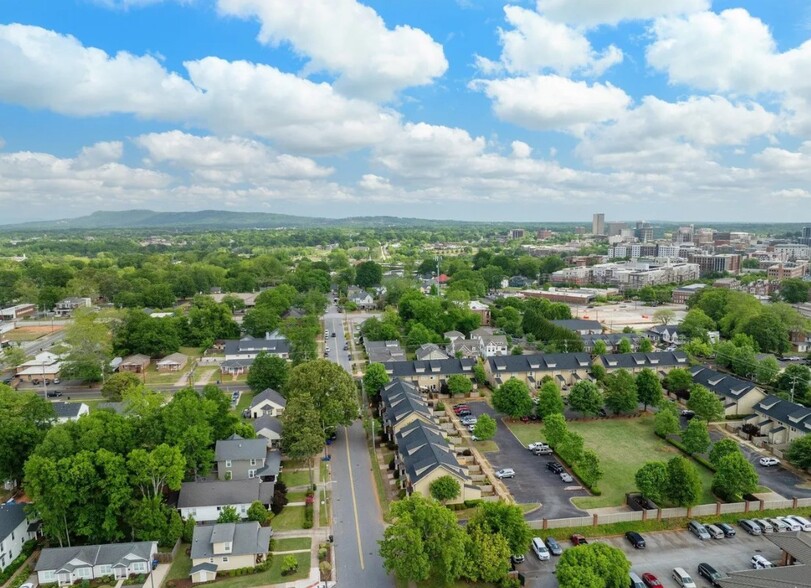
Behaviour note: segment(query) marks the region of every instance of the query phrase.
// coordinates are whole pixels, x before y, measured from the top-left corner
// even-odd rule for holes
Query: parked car
[[[638,532],[633,531],[629,531],[625,533],[626,539],[632,544],[634,548],[639,549],[643,549],[646,547],[646,543],[644,539]]]
[[[564,471],[559,474],[561,479],[564,483],[569,483],[573,482],[573,478],[572,477],[569,473]]]
[[[775,529],[769,522],[764,519],[753,519],[754,523],[759,526],[763,534],[769,534],[774,533]]]
[[[745,531],[751,535],[761,535],[762,531],[761,527],[754,522],[746,519],[742,519],[737,522]]]
[[[681,588],[696,588],[696,584],[686,571],[682,568],[677,567],[673,569],[672,573],[672,577]]]
[[[736,532],[734,528],[730,525],[725,523],[720,523],[715,525],[723,531],[725,537],[730,538],[736,536]]]
[[[541,456],[552,455],[553,453],[551,447],[547,446],[545,447],[536,447],[536,448],[532,450],[532,453],[537,456]]]
[[[538,448],[546,448],[550,447],[545,443],[543,442],[535,442],[528,444],[527,448],[531,451],[533,451]]]
[[[682,411],[681,409],[681,416],[685,418],[690,419],[694,417],[695,416],[695,412],[691,410],[687,409],[683,409]]]
[[[53,384],[57,385],[61,383],[61,379],[57,377],[53,379]]]
[[[787,516],[777,518],[782,522],[788,527],[788,531],[794,532],[803,531],[802,526],[799,522],[794,520],[792,517],[788,516]]]
[[[776,466],[780,464],[779,460],[773,457],[761,457],[758,462],[761,466],[765,467],[769,467]]]
[[[720,586],[719,580],[723,578],[724,576],[708,563],[700,563],[698,566],[698,574],[703,577],[707,579],[713,586]]]
[[[36,386],[37,385],[38,385],[42,382],[38,379],[36,378],[32,378],[34,379],[31,379],[31,384]]]
[[[514,554],[516,555],[511,555],[511,561],[513,565],[522,564],[525,560],[525,556],[522,554]]]
[[[555,556],[559,556],[563,554],[563,550],[557,541],[552,537],[547,537],[545,542],[551,554]]]
[[[325,330],[324,332],[324,336],[325,338],[329,336],[329,330]]]
[[[801,530],[807,532],[811,532],[811,521],[801,516],[796,515],[792,515],[784,518],[789,518],[793,520],[799,524],[801,528]]]
[[[630,583],[629,586],[631,588],[646,588],[641,578],[635,573],[631,571],[629,574]]]
[[[572,544],[576,546],[580,545],[584,545],[588,544],[588,542],[584,536],[580,534],[574,534],[572,535],[571,536],[571,540]]]
[[[551,462],[547,462],[547,469],[556,474],[559,474],[564,471],[564,470],[563,466],[558,463],[554,461],[549,461]]]
[[[647,588],[664,588],[660,580],[652,573],[647,572],[642,574],[642,578],[643,582]]]
[[[545,561],[550,559],[550,553],[546,546],[541,538],[537,537],[532,539],[531,547],[534,552],[540,561]]]
[[[760,554],[754,554],[751,559],[750,562],[755,570],[756,569],[772,568],[774,567],[772,563]]]
[[[790,525],[778,518],[769,518],[765,519],[768,523],[772,525],[776,532],[788,532],[792,530]]]
[[[468,417],[472,415],[472,412],[468,409],[464,409],[456,413],[460,418],[463,417]]]
[[[461,423],[466,426],[474,425],[477,424],[478,420],[475,416],[466,416],[461,419]]]
[[[513,478],[515,475],[515,471],[511,468],[505,468],[495,472],[495,476],[499,479],[509,478]]]
[[[704,525],[695,520],[688,523],[688,530],[701,540],[711,539],[711,536],[707,530]]]
[[[333,337],[333,338],[337,336],[336,333],[337,332],[332,332],[331,336]]]
[[[707,531],[713,539],[723,539],[725,536],[724,532],[716,525],[709,524],[704,526]]]

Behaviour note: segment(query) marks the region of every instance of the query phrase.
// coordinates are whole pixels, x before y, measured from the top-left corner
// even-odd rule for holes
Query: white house
[[[70,585],[77,581],[97,579],[106,576],[112,576],[117,579],[124,579],[132,575],[149,573],[151,567],[151,563],[158,551],[157,542],[145,542],[97,545],[43,549],[35,568],[40,585],[57,583],[61,586]]]
[[[251,418],[258,418],[265,415],[277,417],[283,413],[286,405],[286,399],[279,393],[271,388],[267,388],[253,398],[250,407],[250,412]]]
[[[508,353],[508,343],[505,335],[501,334],[496,334],[495,329],[488,327],[481,327],[471,332],[471,339],[477,341],[479,354],[484,358],[507,355]]]
[[[76,421],[81,417],[89,414],[89,407],[86,403],[70,402],[53,402],[52,405],[57,417],[57,422],[62,423],[70,421]]]
[[[183,519],[193,517],[196,522],[216,522],[222,510],[228,506],[233,507],[242,520],[247,518],[247,512],[251,504],[257,500],[267,507],[272,499],[275,484],[271,482],[262,482],[258,477],[245,480],[217,481],[205,482],[187,482],[182,484],[178,501],[178,508]]]
[[[36,538],[36,524],[29,520],[25,513],[23,504],[10,502],[0,505],[0,572],[10,565],[21,553],[23,545],[29,540]]]

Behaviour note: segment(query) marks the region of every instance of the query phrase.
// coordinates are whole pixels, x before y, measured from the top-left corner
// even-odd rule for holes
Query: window
[[[229,558],[227,556],[223,556],[222,558],[222,562],[225,563],[229,561]]]
[[[226,460],[225,461],[225,467],[228,468],[232,467],[232,460],[228,459]]]
[[[231,552],[232,550],[232,543],[230,542],[225,542],[223,548],[224,551],[227,552]]]
[[[146,562],[135,562],[132,567],[135,572],[140,572],[138,573],[146,572],[147,570],[147,566]]]
[[[105,565],[100,565],[99,568],[99,573],[102,575],[108,575],[112,574],[112,567],[109,563]]]
[[[250,479],[255,477],[255,469],[249,469],[248,472],[248,478]]]
[[[250,458],[250,466],[256,466],[256,462],[257,460],[252,458],[251,460]]]
[[[43,583],[51,583],[56,582],[56,577],[53,571],[46,571],[42,572],[42,579]]]
[[[82,567],[76,569],[76,575],[80,578],[87,579],[92,578],[92,569],[88,567]]]

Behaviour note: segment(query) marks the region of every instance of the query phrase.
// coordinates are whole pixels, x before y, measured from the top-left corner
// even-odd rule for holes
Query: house
[[[453,358],[444,360],[412,361],[392,361],[384,363],[385,368],[391,379],[400,378],[422,389],[440,391],[451,375],[458,374],[473,378],[473,367],[477,362],[472,359],[459,359]]]
[[[282,426],[281,422],[277,417],[268,415],[262,415],[254,420],[252,424],[258,438],[264,438],[267,442],[267,446],[273,448],[279,448],[282,434]]]
[[[275,481],[280,469],[280,458],[278,452],[268,450],[266,439],[246,439],[234,433],[232,436],[224,440],[217,440],[215,447],[215,460],[217,464],[217,474],[219,480],[245,480],[258,478],[264,481]]]
[[[451,341],[451,343],[447,346],[447,350],[455,357],[468,358],[478,358],[480,353],[479,340],[477,339],[470,339],[458,338]]]
[[[212,292],[211,297],[218,303],[222,303],[226,297],[233,297],[241,299],[245,305],[246,308],[251,308],[255,307],[257,296],[261,293],[220,293]]]
[[[642,338],[640,335],[633,333],[604,333],[600,334],[590,334],[581,336],[584,346],[586,352],[592,353],[594,349],[594,344],[598,341],[602,341],[606,346],[607,352],[617,352],[619,344],[623,340],[628,340],[631,346],[632,351],[636,351]]]
[[[624,369],[633,373],[637,373],[645,368],[653,369],[662,377],[675,368],[689,368],[688,356],[682,351],[664,351],[660,352],[613,354],[606,354],[599,357],[596,361],[602,364],[606,371],[610,373],[619,369]]]
[[[406,359],[405,352],[400,345],[399,341],[394,340],[382,341],[370,341],[364,338],[364,346],[368,359],[369,363],[382,363],[390,361],[401,361]]]
[[[481,327],[471,332],[471,340],[476,341],[479,354],[484,358],[508,354],[508,343],[505,335],[496,333],[496,329],[489,327]]]
[[[765,398],[766,394],[760,387],[751,381],[743,380],[729,374],[720,372],[704,366],[693,366],[690,370],[694,382],[703,386],[717,395],[724,405],[725,416],[740,415],[749,415],[753,413],[754,406]]]
[[[478,301],[470,301],[468,305],[468,309],[473,312],[480,316],[481,320],[480,324],[483,326],[489,326],[491,321],[491,312],[489,306]]]
[[[92,304],[91,298],[87,297],[70,297],[62,300],[57,303],[54,308],[54,312],[57,317],[66,317],[71,315],[73,311],[79,308],[89,308]]]
[[[263,482],[258,478],[243,480],[223,481],[184,482],[181,487],[177,505],[181,515],[184,520],[192,516],[197,523],[216,522],[225,507],[233,507],[242,519],[247,518],[247,511],[253,502],[258,501],[267,507],[272,500],[274,489],[274,482]]]
[[[465,335],[458,331],[453,330],[443,333],[443,337],[445,341],[452,342],[457,339],[464,339]]]
[[[39,584],[44,585],[57,583],[61,586],[71,585],[75,582],[97,579],[107,576],[111,576],[118,580],[127,578],[132,575],[150,573],[152,563],[158,551],[157,542],[151,541],[54,548],[43,548],[35,567]]]
[[[193,583],[208,582],[216,579],[217,573],[228,570],[251,568],[266,561],[269,549],[269,544],[272,534],[272,529],[268,527],[261,527],[258,522],[251,522],[219,524],[204,526],[197,526],[194,530],[190,555],[192,562],[190,574]]]
[[[25,505],[13,502],[8,502],[0,505],[0,572],[10,565],[22,552],[23,545],[28,541],[36,538],[36,531],[39,524],[28,518],[25,512]]]
[[[397,449],[395,455],[395,465],[400,473],[400,483],[409,495],[415,492],[430,497],[430,484],[438,478],[447,475],[455,479],[459,484],[461,490],[459,496],[449,502],[456,503],[481,498],[481,489],[472,483],[466,469],[459,464],[451,447],[438,427],[419,420],[415,420],[400,429],[395,438]]]
[[[580,335],[595,335],[603,332],[603,326],[597,320],[568,319],[549,321],[556,326],[564,328],[574,332]]]
[[[147,369],[151,362],[150,357],[142,354],[136,354],[124,358],[119,367],[119,371],[125,371],[135,373],[144,373]]]
[[[347,294],[348,301],[353,303],[360,309],[370,310],[375,308],[375,298],[369,293],[362,289],[354,287],[349,287]]]
[[[768,395],[752,407],[755,415],[745,420],[746,424],[754,425],[758,430],[761,437],[771,445],[779,447],[787,445],[793,441],[811,432],[811,409],[796,403],[781,399],[772,395]]]
[[[239,359],[225,360],[219,364],[221,374],[235,376],[248,372],[254,360],[252,359]]]
[[[184,368],[188,360],[188,356],[181,353],[174,353],[165,357],[157,362],[157,370],[160,372],[177,372]]]
[[[267,388],[252,399],[249,409],[251,418],[258,418],[264,415],[278,417],[283,413],[286,406],[286,399],[279,393],[271,388]]]
[[[420,346],[415,353],[416,359],[421,361],[430,360],[435,360],[448,359],[451,357],[446,353],[440,349],[438,345],[431,343],[427,343]]]
[[[720,588],[811,588],[811,538],[801,531],[770,534],[763,536],[782,550],[781,558],[778,567],[757,569],[752,569],[730,573],[719,581]]]
[[[43,380],[50,382],[59,377],[61,370],[61,362],[59,356],[49,352],[40,352],[35,358],[17,366],[15,376],[21,381],[37,383]]]
[[[512,378],[516,378],[527,384],[530,390],[540,387],[542,379],[546,376],[550,377],[564,390],[582,380],[590,379],[589,373],[591,369],[592,359],[588,353],[557,353],[553,354],[512,355],[487,358],[485,362],[485,372],[492,387],[500,386]]]
[[[87,404],[79,402],[62,402],[60,401],[51,403],[57,418],[57,422],[62,423],[70,421],[76,421],[81,417],[89,414],[89,407]]]
[[[230,360],[253,360],[260,352],[264,352],[270,355],[288,359],[290,348],[289,341],[277,331],[266,333],[264,337],[258,338],[247,336],[237,340],[226,340],[224,343],[224,352],[226,362]]]
[[[380,395],[380,405],[381,415],[386,432],[391,439],[405,426],[416,420],[420,420],[428,424],[435,426],[432,416],[433,412],[415,386],[399,379],[395,379],[382,389]]]
[[[675,345],[680,345],[687,342],[684,338],[679,335],[678,330],[678,326],[674,325],[655,325],[647,330],[645,336],[652,341],[656,343]]]
[[[802,329],[796,329],[791,331],[790,336],[792,351],[796,353],[806,353],[811,351],[811,332],[807,332]]]

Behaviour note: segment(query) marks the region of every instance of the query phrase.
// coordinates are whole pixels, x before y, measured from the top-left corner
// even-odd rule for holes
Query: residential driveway
[[[745,444],[739,443],[739,446],[748,460],[753,464],[759,476],[760,484],[769,488],[787,499],[811,497],[811,488],[803,488],[797,486],[805,481],[791,471],[780,466],[764,467],[759,465],[758,460],[768,454],[760,453]],[[715,442],[726,437],[722,433],[713,429],[710,433],[711,439]]]
[[[589,542],[604,542],[623,550],[632,564],[632,570],[639,575],[645,572],[651,572],[667,587],[676,586],[671,577],[673,567],[682,567],[693,577],[698,587],[710,586],[706,580],[698,576],[697,569],[698,564],[704,562],[711,564],[721,573],[751,569],[749,561],[753,554],[760,554],[772,561],[779,561],[781,551],[763,536],[753,537],[738,529],[736,538],[700,541],[687,531],[649,533],[643,534],[648,546],[643,550],[635,550],[623,536],[593,540]],[[516,566],[527,578],[526,586],[532,588],[554,588],[557,584],[554,572],[555,558],[551,562],[532,562],[533,554],[526,557],[530,567],[526,570]],[[566,540],[560,543],[566,549],[571,547]]]
[[[518,503],[543,503],[543,508],[528,515],[532,519],[584,516],[588,514],[573,506],[569,500],[573,497],[590,495],[586,490],[566,490],[566,486],[577,486],[579,483],[567,484],[561,481],[559,476],[546,469],[546,462],[555,459],[553,456],[535,456],[515,438],[492,407],[483,402],[471,402],[469,405],[472,413],[477,416],[486,413],[497,420],[497,431],[493,439],[499,447],[499,452],[485,454],[494,469],[513,468],[517,475],[511,479],[505,479],[504,482]]]

